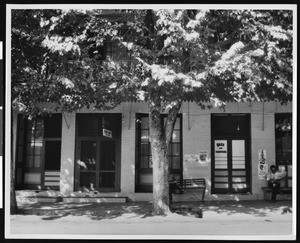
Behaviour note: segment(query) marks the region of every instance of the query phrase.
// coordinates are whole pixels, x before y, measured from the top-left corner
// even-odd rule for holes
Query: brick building
[[[85,109],[78,113],[58,113],[46,118],[33,121],[23,120],[21,115],[14,113],[13,133],[17,135],[13,139],[14,154],[13,158],[16,162],[16,187],[19,192],[39,192],[54,196],[60,195],[64,198],[80,198],[88,195],[92,197],[123,198],[130,200],[152,200],[152,174],[147,107],[147,103],[139,102],[133,103],[127,102],[106,113]],[[173,135],[171,149],[169,156],[173,173],[179,178],[205,178],[207,185],[205,200],[242,200],[263,199],[262,186],[266,186],[266,181],[263,177],[265,169],[274,164],[289,172],[283,187],[292,187],[292,104],[282,105],[277,102],[227,103],[225,111],[218,108],[203,110],[196,104],[192,102],[184,102],[177,119]],[[191,200],[199,192],[195,191],[194,194],[183,194],[175,195],[174,200]]]

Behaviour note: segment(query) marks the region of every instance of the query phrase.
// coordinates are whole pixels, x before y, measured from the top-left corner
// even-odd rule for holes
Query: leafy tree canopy
[[[191,100],[203,105],[206,100],[218,106],[227,101],[278,100],[284,103],[292,99],[292,40],[293,36],[292,11],[286,10],[203,10],[199,9],[183,10],[162,9],[158,10],[67,10],[54,9],[50,10],[12,10],[12,91],[13,107],[29,114],[37,114],[52,112],[36,104],[47,102],[54,103],[56,109],[61,108],[74,112],[85,106],[97,109],[108,109],[126,101],[148,101],[162,112],[185,100]]]

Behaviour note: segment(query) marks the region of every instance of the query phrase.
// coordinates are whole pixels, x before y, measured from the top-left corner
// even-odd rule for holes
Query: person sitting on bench
[[[280,194],[280,182],[286,175],[286,171],[282,170],[282,171],[277,170],[277,168],[275,165],[271,165],[270,167],[270,171],[268,172],[267,177],[268,187],[272,188],[272,195],[271,200],[272,202],[276,202],[276,196],[279,192]]]

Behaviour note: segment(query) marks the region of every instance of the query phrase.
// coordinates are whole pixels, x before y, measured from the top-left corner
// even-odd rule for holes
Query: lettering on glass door
[[[227,140],[215,140],[215,168],[218,169],[227,169],[227,152],[228,154],[227,147]]]

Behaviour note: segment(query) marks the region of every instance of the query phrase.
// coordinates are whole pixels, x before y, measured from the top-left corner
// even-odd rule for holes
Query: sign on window
[[[103,136],[106,137],[112,138],[112,131],[111,131],[107,129],[104,129],[103,127]]]
[[[218,169],[227,169],[227,140],[215,140],[215,145],[214,143],[215,151],[215,168]]]

